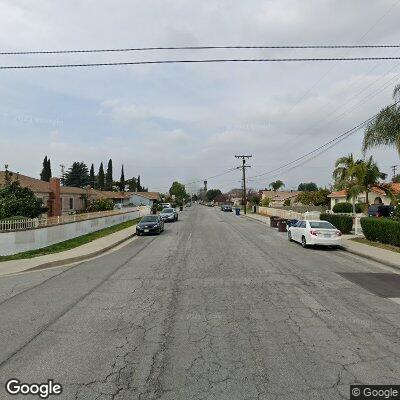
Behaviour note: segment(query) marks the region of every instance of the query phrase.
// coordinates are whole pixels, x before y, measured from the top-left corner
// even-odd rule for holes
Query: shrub
[[[333,206],[332,211],[335,213],[352,213],[353,211],[352,204],[348,202],[344,202],[342,203],[338,203]]]
[[[368,209],[367,204],[365,203],[356,203],[355,205],[355,209],[356,213],[366,213]]]
[[[14,216],[0,220],[2,221],[6,221],[21,220],[25,220],[30,218],[23,216]]]
[[[400,246],[400,222],[387,218],[381,218],[367,217],[361,219],[361,224],[364,235],[368,240],[389,244],[396,246]]]
[[[30,218],[36,218],[46,211],[42,204],[42,200],[37,198],[31,189],[22,187],[17,180],[8,184],[0,189],[0,219],[7,219],[14,216],[18,216]]]
[[[291,204],[291,203],[290,199],[285,199],[283,205],[284,206],[290,206]]]
[[[260,206],[267,207],[269,207],[269,205],[271,202],[271,198],[268,197],[263,199],[260,202]]]
[[[338,203],[333,206],[332,211],[335,213],[353,213],[353,208],[351,203],[349,202],[344,202],[342,203]],[[355,206],[355,212],[357,213],[361,213],[366,212],[367,207],[365,203],[356,203]]]
[[[344,234],[347,234],[351,232],[353,225],[353,218],[350,216],[345,215],[325,214],[321,214],[320,219],[323,220],[330,222],[332,224]]]
[[[106,211],[115,209],[114,208],[114,202],[110,199],[106,199],[102,198],[100,199],[92,200],[89,204],[87,209],[89,213],[90,212]]]

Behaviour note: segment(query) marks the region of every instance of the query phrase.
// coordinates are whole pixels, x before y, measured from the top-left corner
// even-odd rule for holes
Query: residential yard
[[[62,242],[49,246],[43,248],[19,253],[12,255],[0,256],[0,262],[14,260],[32,258],[36,257],[50,254],[57,253],[75,248],[106,236],[124,229],[134,226],[141,219],[139,218],[133,220],[127,221],[101,230],[94,232],[81,236]]]
[[[364,238],[353,238],[349,240],[351,240],[360,243],[383,249],[388,250],[395,252],[400,253],[400,247],[395,246],[378,242],[370,241]]]

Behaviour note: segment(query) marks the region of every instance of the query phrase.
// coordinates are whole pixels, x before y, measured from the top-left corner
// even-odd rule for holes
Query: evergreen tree
[[[121,170],[121,175],[119,185],[120,190],[123,191],[125,190],[125,184],[124,169],[123,164]]]
[[[136,186],[138,192],[141,192],[142,190],[141,184],[140,175],[138,175]]]
[[[94,168],[94,164],[92,163],[91,165],[89,177],[89,184],[91,188],[95,188],[95,177]]]
[[[105,177],[103,165],[102,161],[99,168],[98,179],[98,187],[100,190],[104,190],[105,184]]]
[[[43,161],[43,166],[42,171],[40,175],[40,179],[43,181],[47,181],[48,182],[52,176],[50,159],[49,157],[48,159],[46,155]]]
[[[87,165],[83,162],[74,162],[65,175],[65,186],[82,187],[89,185],[89,175]]]
[[[137,183],[136,178],[133,177],[133,178],[127,180],[126,183],[128,185],[129,191],[133,192],[137,191]]]
[[[105,180],[105,190],[112,190],[113,182],[113,177],[112,164],[112,160],[110,159],[108,163],[108,165]]]

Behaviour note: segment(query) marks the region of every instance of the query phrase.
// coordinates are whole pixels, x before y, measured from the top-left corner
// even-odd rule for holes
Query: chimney
[[[50,178],[49,185],[50,190],[49,207],[48,216],[61,216],[61,206],[60,185],[60,179],[58,178]]]

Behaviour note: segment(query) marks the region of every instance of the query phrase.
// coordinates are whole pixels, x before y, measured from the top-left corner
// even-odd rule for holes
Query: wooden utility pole
[[[248,159],[252,157],[252,155],[235,155],[235,158],[241,158],[242,160],[242,165],[236,168],[240,169],[242,169],[242,186],[243,190],[242,195],[242,202],[244,206],[244,214],[247,214],[247,208],[246,210],[247,203],[246,184],[246,168],[250,168],[252,166],[246,165],[246,159]]]
[[[394,165],[390,167],[392,170],[392,180],[393,178],[393,181],[396,176],[396,172],[398,165]]]

